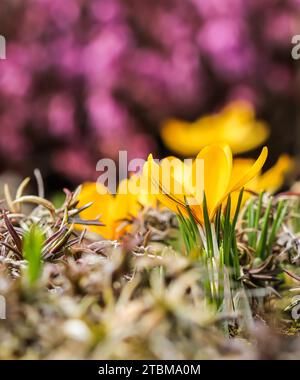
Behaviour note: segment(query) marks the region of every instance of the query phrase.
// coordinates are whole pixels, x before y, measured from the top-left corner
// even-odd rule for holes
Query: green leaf
[[[218,243],[219,247],[220,246],[221,238],[221,222],[222,206],[220,206],[217,211],[215,218],[215,225],[216,235]]]
[[[247,213],[247,227],[251,230],[248,234],[248,242],[250,247],[255,248],[256,234],[253,230],[255,227],[255,215],[254,202],[252,198],[249,202]]]
[[[226,207],[224,223],[223,240],[224,261],[225,266],[229,267],[230,265],[230,256],[231,236],[231,224],[230,220],[231,208],[231,197],[229,194]]]
[[[253,226],[255,230],[254,233],[253,243],[252,248],[254,248],[256,247],[257,239],[257,234],[259,227],[259,223],[261,216],[263,201],[263,197],[264,199],[265,192],[261,192],[259,196],[257,208],[255,212],[254,226]]]
[[[244,189],[242,189],[239,194],[238,202],[236,208],[234,216],[232,223],[232,233],[234,233],[235,232],[235,228],[238,220],[238,218],[240,211],[242,203],[244,193]]]
[[[185,198],[186,205],[186,209],[187,209],[189,215],[189,219],[191,230],[192,233],[196,241],[197,239],[198,241],[199,233],[197,223],[195,220],[194,216],[190,207]]]
[[[288,208],[288,206],[282,199],[278,204],[277,210],[276,213],[272,227],[270,235],[268,240],[268,244],[267,244],[269,255],[271,252],[271,250],[276,238],[278,232],[281,227]]]
[[[28,261],[28,280],[31,285],[35,283],[38,279],[40,275],[42,268],[42,249],[44,241],[44,236],[42,232],[38,226],[32,225],[29,231],[24,235],[23,244],[23,254],[24,258]]]
[[[258,204],[255,214],[255,219],[254,226],[257,230],[258,229],[259,223],[260,218],[261,214],[263,199],[265,192],[261,192],[263,193],[260,193],[259,197]]]
[[[231,235],[232,255],[232,259],[235,276],[237,278],[240,274],[240,270],[239,257],[236,238],[236,231],[235,231],[240,211],[242,203],[244,193],[244,189],[243,188],[240,192],[237,205],[235,212],[235,213],[231,226]]]
[[[266,257],[267,245],[268,234],[269,220],[273,199],[271,196],[262,222],[261,235],[258,244],[256,253],[258,257],[260,257],[263,261]]]
[[[211,228],[211,224],[208,213],[208,210],[206,196],[204,193],[203,206],[203,211],[205,228],[207,243],[207,248],[208,252],[207,253],[210,258],[214,257],[213,256],[214,249],[213,245],[213,241]]]

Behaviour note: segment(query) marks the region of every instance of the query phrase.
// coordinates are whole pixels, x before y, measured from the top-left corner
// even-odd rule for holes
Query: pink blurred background
[[[299,110],[299,63],[291,58],[291,39],[294,34],[300,34],[300,0],[95,0],[0,0],[0,32],[7,40],[7,60],[0,60],[0,169],[2,173],[9,171],[29,176],[35,167],[40,168],[51,189],[97,178],[96,163],[102,156],[116,158],[119,150],[127,149],[130,157],[146,157],[150,151],[160,156],[168,153],[159,137],[159,128],[164,118],[175,117],[193,120],[205,113],[217,110],[233,99],[243,98],[252,102],[261,118],[265,119],[271,126],[271,160],[275,160],[281,152],[295,153],[297,149],[297,137]]]

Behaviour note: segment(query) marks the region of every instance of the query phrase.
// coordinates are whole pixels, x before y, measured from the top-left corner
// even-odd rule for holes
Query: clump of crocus
[[[204,193],[206,198],[208,216],[212,220],[218,210],[226,200],[229,195],[233,193],[238,192],[256,177],[260,172],[267,158],[268,153],[268,149],[264,147],[258,159],[244,171],[238,174],[234,169],[234,166],[231,148],[227,145],[223,144],[214,144],[206,147],[201,150],[197,157],[189,168],[180,160],[173,160],[172,164],[174,167],[174,171],[164,171],[165,163],[168,159],[164,161],[160,165],[154,161],[151,155],[149,157],[143,172],[149,183],[155,184],[158,191],[157,196],[161,203],[168,207],[176,213],[180,212],[184,215],[189,216],[189,208],[197,222],[201,224],[204,220],[203,207]],[[170,185],[167,189],[164,185],[167,181]],[[171,176],[166,182],[165,175]],[[183,192],[175,191],[181,188]],[[197,182],[199,178],[202,183]],[[199,177],[199,170],[202,170]],[[202,191],[199,192],[199,185]]]
[[[158,164],[150,155],[144,167],[142,176],[132,176],[129,180],[125,179],[119,185],[116,195],[111,194],[108,188],[100,183],[85,183],[80,193],[78,207],[82,207],[92,201],[92,205],[81,212],[81,217],[84,219],[101,221],[104,225],[89,225],[84,227],[89,231],[100,235],[108,239],[118,239],[126,232],[130,231],[130,221],[137,217],[142,207],[156,207],[159,203],[175,212],[188,216],[187,205],[198,223],[203,223],[203,199],[205,193],[208,215],[212,221],[218,209],[226,204],[227,197],[231,194],[232,213],[234,213],[238,202],[240,190],[245,187],[242,204],[254,193],[265,191],[273,193],[283,185],[286,173],[290,171],[293,165],[293,161],[289,156],[283,155],[273,167],[266,172],[262,174],[262,169],[267,157],[267,148],[263,148],[262,152],[257,160],[247,159],[237,159],[233,160],[231,148],[225,144],[213,144],[202,149],[195,160],[182,161],[175,157],[167,157]]]

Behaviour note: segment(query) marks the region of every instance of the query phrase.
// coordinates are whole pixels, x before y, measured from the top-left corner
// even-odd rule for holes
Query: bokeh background
[[[163,121],[171,117],[193,120],[204,114],[218,110],[234,99],[247,99],[255,106],[258,117],[268,122],[272,132],[268,144],[271,149],[270,166],[283,151],[294,155],[298,152],[300,95],[299,63],[291,58],[291,39],[293,34],[300,34],[300,0],[49,0],[0,0],[0,33],[7,39],[7,60],[0,61],[0,173],[15,173],[20,176],[31,175],[34,168],[39,167],[51,191],[96,178],[96,162],[103,157],[117,158],[118,150],[127,149],[130,157],[146,157],[150,151],[160,157],[169,153],[161,140],[159,130]]]

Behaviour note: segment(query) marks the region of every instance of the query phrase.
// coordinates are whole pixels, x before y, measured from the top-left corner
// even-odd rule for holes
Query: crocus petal
[[[161,128],[161,136],[166,146],[173,151],[183,156],[193,156],[197,154],[201,148],[214,143],[224,143],[229,145],[234,153],[241,153],[249,151],[262,145],[267,139],[270,133],[270,129],[265,123],[255,120],[255,114],[252,105],[244,101],[237,101],[230,104],[220,112],[215,114],[203,117],[191,123],[176,119],[172,119],[164,123]]]
[[[75,227],[81,230],[85,228],[89,231],[96,233],[106,238],[112,238],[112,232],[111,228],[109,224],[110,216],[110,210],[113,200],[113,196],[111,195],[106,187],[99,183],[84,183],[78,198],[79,202],[77,208],[82,207],[88,203],[93,202],[93,204],[88,208],[81,212],[80,217],[85,220],[93,220],[97,219],[101,222],[105,224],[105,226],[80,226],[78,225]],[[101,194],[98,194],[100,190]]]
[[[241,178],[236,178],[232,177],[229,187],[228,191],[227,192],[228,194],[234,191],[237,191],[244,187],[247,184],[260,173],[261,170],[266,161],[268,154],[268,148],[264,147],[260,155],[256,161],[254,163],[245,173],[241,174]]]
[[[260,146],[269,138],[270,131],[266,123],[260,121],[256,121],[254,110],[251,104],[245,101],[237,101],[230,104],[220,113],[218,122],[220,126],[223,126],[221,139],[229,144],[234,154],[244,153]]]
[[[212,218],[224,197],[230,181],[232,170],[232,153],[230,148],[228,145],[220,144],[216,144],[207,147],[201,150],[196,159],[203,160],[204,166],[203,181],[204,179],[204,189],[206,197],[209,215]],[[193,165],[193,176],[196,176],[196,161]]]
[[[233,163],[233,167],[231,179],[231,183],[235,183],[239,181],[241,177],[251,169],[255,162],[254,159],[243,158],[241,159],[234,159]],[[246,202],[251,196],[248,190],[257,191],[258,181],[258,175],[248,183],[244,192],[241,206],[243,206]],[[238,200],[240,195],[240,188],[238,191],[234,191],[230,194],[231,196],[231,218],[233,218],[238,204]],[[223,208],[226,209],[227,199],[225,199],[223,204]]]
[[[289,155],[284,154],[279,158],[277,162],[274,166],[259,177],[257,185],[257,191],[268,191],[269,193],[273,193],[280,189],[283,185],[285,181],[287,174],[293,170],[295,164],[293,159]]]
[[[146,207],[156,207],[157,205],[157,200],[155,196],[149,193],[147,186],[143,183],[142,176],[136,174],[131,176],[128,182],[129,191],[134,195],[135,193],[135,201],[130,211],[131,214],[136,216],[140,210],[141,206]]]
[[[77,207],[79,208],[91,202],[93,202],[92,206],[83,211],[84,215],[92,219],[97,217],[101,213],[100,209],[105,210],[107,205],[110,203],[113,198],[109,191],[105,186],[100,183],[92,183],[83,183],[81,191],[78,197],[79,202]]]
[[[178,207],[184,215],[188,215],[185,206],[184,196],[179,194],[175,194],[171,192],[172,188],[179,188],[180,184],[178,183],[174,184],[175,179],[172,177],[169,189],[164,189],[163,186],[165,181],[163,179],[164,174],[160,165],[154,161],[152,155],[149,155],[148,159],[143,168],[143,176],[142,180],[146,182],[146,186],[148,191],[151,195],[155,195],[160,202],[166,207],[178,214]]]
[[[274,193],[280,189],[283,185],[287,174],[293,170],[295,164],[293,159],[289,156],[284,154],[280,157],[275,165],[270,169],[264,173],[257,176],[247,183],[244,194],[242,202],[242,207],[247,200],[251,197],[251,195],[248,190],[258,193],[265,191],[269,193]],[[242,177],[243,173],[248,172],[254,164],[256,162],[252,159],[237,159],[234,160],[232,180],[235,181]],[[232,208],[231,213],[232,218],[234,215],[238,200],[240,191],[235,191],[231,193],[231,202]]]
[[[255,159],[249,158],[241,158],[237,159],[234,159],[233,163],[233,167],[231,179],[231,183],[235,183],[239,181],[243,176],[246,173],[250,170],[255,163]],[[259,175],[255,176],[250,182],[247,183],[247,189],[257,192],[258,182]]]
[[[170,187],[170,193],[178,195],[178,196],[184,204],[184,199],[183,194],[188,194],[192,195],[191,186],[191,182],[192,164],[192,160],[190,160],[190,165],[175,157],[170,156],[163,159],[160,164],[161,169],[163,176],[162,180],[165,181],[165,187],[163,183],[163,186],[166,190]]]
[[[194,156],[198,153],[201,148],[214,142],[216,142],[213,136],[216,136],[216,129],[210,121],[210,117],[205,117],[207,118],[200,119],[193,123],[189,123],[178,119],[172,119],[165,122],[161,128],[161,137],[168,149],[185,157]]]
[[[138,212],[138,208],[139,207],[135,208],[135,205],[137,205],[137,196],[136,194],[132,194],[129,190],[129,181],[128,179],[124,179],[119,184],[117,193],[114,199],[114,211],[113,209],[114,214],[113,216],[115,221],[119,221],[119,220],[127,218],[132,211],[135,217],[136,216]]]
[[[265,142],[269,135],[269,133],[265,123],[259,122],[252,122],[247,124],[241,125],[235,124],[231,124],[231,127],[224,130],[224,141],[230,141],[230,145],[234,153],[237,154],[246,152],[256,148],[260,146]]]

